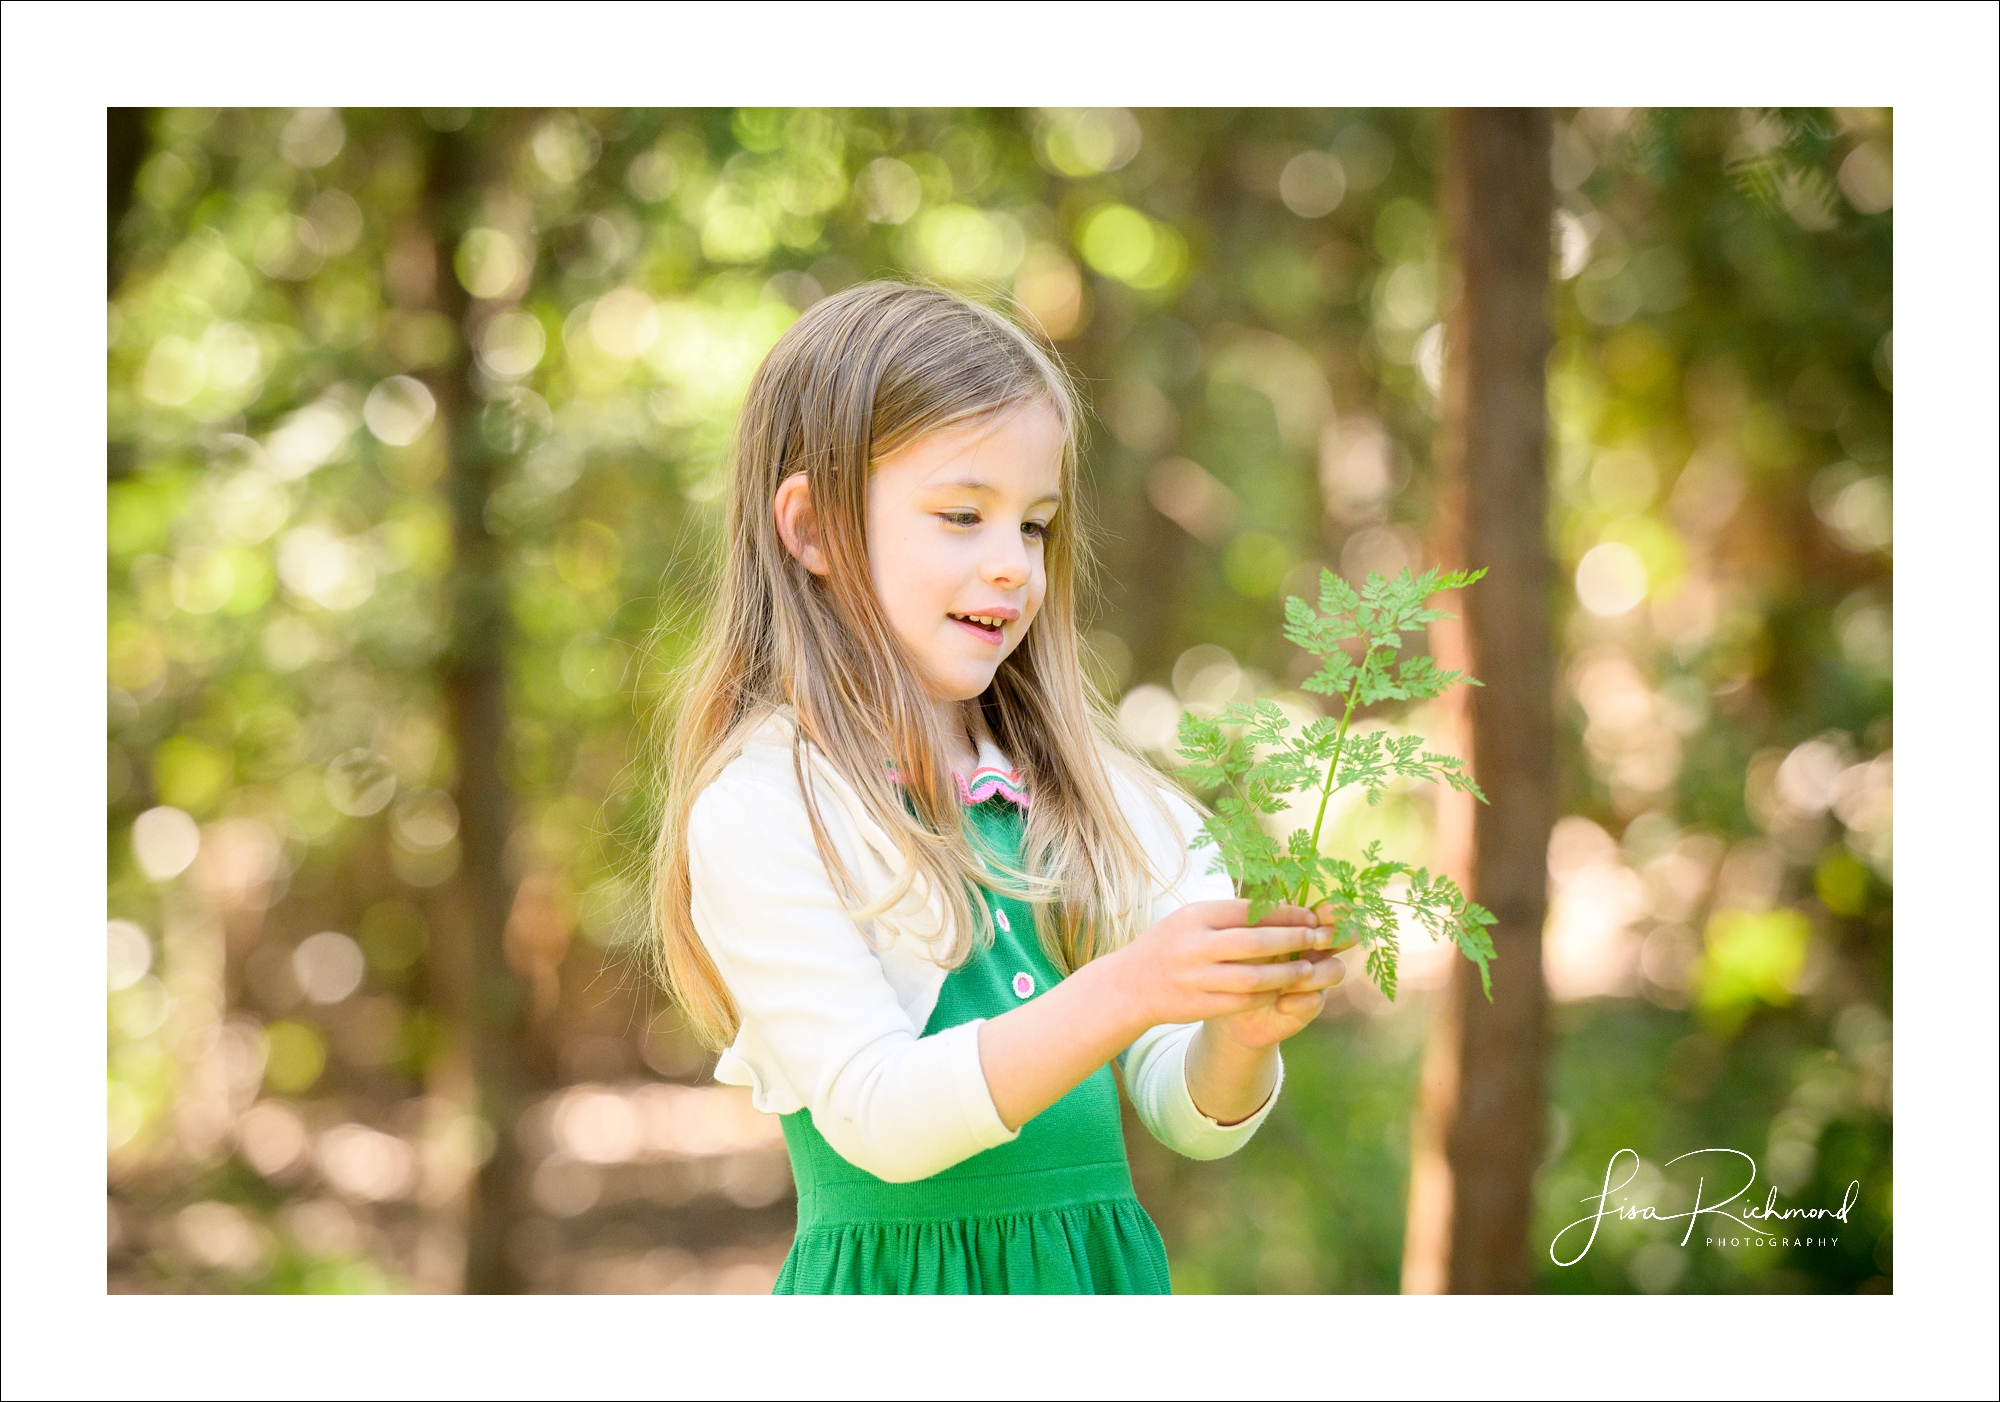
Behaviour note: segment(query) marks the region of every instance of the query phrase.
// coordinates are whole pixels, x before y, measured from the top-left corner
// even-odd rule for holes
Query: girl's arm
[[[911,1021],[877,956],[831,886],[796,789],[725,772],[694,803],[688,830],[691,908],[696,929],[743,1016],[742,1032],[717,1077],[747,1072],[760,1108],[784,1112],[807,1107],[820,1134],[847,1161],[890,1183],[920,1180],[1015,1136],[996,1112],[982,1072],[977,1023],[925,1037]]]
[[[1278,1076],[1276,1047],[1247,1047],[1206,1021],[1270,1004],[1283,994],[1314,994],[1339,980],[1338,962],[1331,956],[1265,964],[1243,962],[1326,948],[1332,935],[1317,928],[1310,912],[1279,906],[1254,927],[1247,927],[1247,902],[1229,899],[1182,906],[1128,945],[1082,967],[1040,997],[980,1025],[979,1056],[996,1112],[1014,1130],[1159,1024],[1204,1023],[1186,1047],[1187,1090],[1200,1114],[1224,1124],[1249,1117],[1270,1097]]]
[[[781,782],[725,773],[695,801],[688,830],[693,921],[743,1017],[743,1033],[718,1076],[747,1071],[761,1109],[810,1109],[815,1126],[841,1157],[888,1182],[919,1180],[1014,1137],[1019,1126],[1139,1039],[1125,1059],[1129,1083],[1150,1128],[1179,1151],[1212,1158],[1241,1140],[1202,1116],[1260,1100],[1262,1058],[1210,1058],[1193,1048],[1194,1026],[1162,1026],[1240,1010],[1310,980],[1297,964],[1253,965],[1233,961],[1305,948],[1320,937],[1304,911],[1276,910],[1262,929],[1240,928],[1247,909],[1241,901],[1204,902],[1174,910],[1132,944],[1091,964],[1002,1017],[920,1036],[873,950],[832,889],[797,793]],[[1183,1055],[1191,1071],[1183,1090]]]
[[[1284,1065],[1275,1045],[1308,1024],[1324,1007],[1324,989],[1340,982],[1344,971],[1337,961],[1326,958],[1319,969],[1294,992],[1268,995],[1254,1011],[1189,1023],[1157,1025],[1146,1031],[1118,1058],[1125,1084],[1141,1121],[1157,1140],[1183,1156],[1208,1160],[1228,1156],[1243,1147],[1270,1113],[1284,1082]],[[1155,924],[1187,905],[1235,899],[1234,885],[1210,849],[1199,847],[1202,817],[1186,797],[1149,774],[1132,775],[1113,768],[1121,803],[1164,883],[1156,889],[1149,916]]]
[[[1281,1062],[1276,1044],[1255,1047],[1229,1036],[1220,1022],[1204,1022],[1190,1041],[1185,1054],[1184,1075],[1193,1105],[1205,1116],[1226,1127],[1246,1120],[1267,1102],[1278,1085]],[[1328,985],[1328,975],[1316,968],[1312,976],[1279,997],[1314,992]]]

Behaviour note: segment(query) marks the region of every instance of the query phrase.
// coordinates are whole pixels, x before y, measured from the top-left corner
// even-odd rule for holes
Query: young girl
[[[722,1048],[717,1080],[750,1087],[756,1108],[781,1116],[798,1190],[798,1234],[775,1287],[779,1293],[1167,1292],[1163,1243],[1133,1193],[1110,1062],[1117,1062],[1142,1123],[1171,1149],[1198,1159],[1234,1153],[1268,1116],[1283,1077],[1276,1044],[1306,1026],[1343,972],[1312,912],[1285,906],[1251,928],[1226,876],[1208,871],[1213,849],[1190,853],[1197,813],[1118,741],[1080,668],[1076,587],[1086,561],[1077,516],[1076,407],[1069,381],[1033,339],[995,313],[934,290],[877,281],[820,301],[780,339],[754,377],[739,426],[716,611],[677,726],[668,812],[654,862],[663,972],[695,1029]]]

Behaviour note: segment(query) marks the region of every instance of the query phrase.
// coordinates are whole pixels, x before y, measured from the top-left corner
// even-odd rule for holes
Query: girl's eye
[[[954,525],[964,527],[970,527],[979,524],[980,519],[978,513],[973,511],[952,511],[940,513],[945,520]]]
[[[1046,539],[1049,530],[1048,523],[1036,521],[1023,522],[1022,529],[1025,534],[1036,540]]]

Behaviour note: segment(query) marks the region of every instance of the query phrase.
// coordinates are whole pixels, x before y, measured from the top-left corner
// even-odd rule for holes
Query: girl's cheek
[[[1038,576],[1024,605],[1020,629],[1016,639],[1024,639],[1027,632],[1039,615],[1039,610],[1045,594],[1045,584]]]

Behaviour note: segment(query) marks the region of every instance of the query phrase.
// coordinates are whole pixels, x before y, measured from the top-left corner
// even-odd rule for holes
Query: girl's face
[[[889,623],[917,661],[924,680],[941,701],[965,701],[985,692],[1002,660],[1019,646],[1041,605],[1046,589],[1044,542],[1058,505],[1065,434],[1054,409],[1036,402],[994,419],[926,435],[874,464],[867,494],[867,547],[874,589]]]

